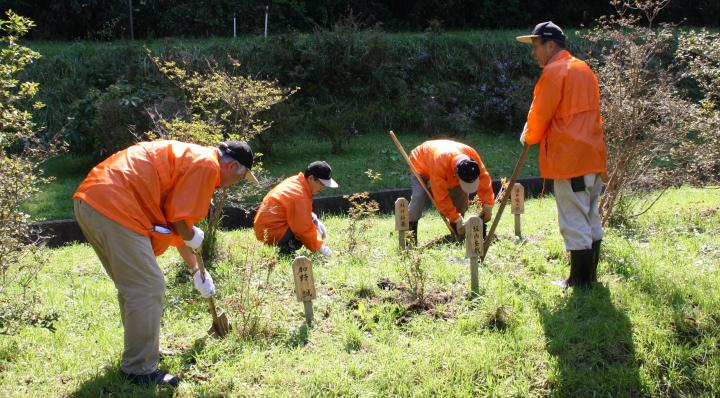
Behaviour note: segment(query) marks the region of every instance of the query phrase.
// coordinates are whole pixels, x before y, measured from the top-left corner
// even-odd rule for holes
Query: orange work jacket
[[[429,140],[413,149],[409,157],[414,168],[423,178],[430,181],[432,195],[439,208],[440,213],[453,222],[457,221],[461,216],[453,204],[449,194],[451,188],[459,186],[459,180],[456,174],[456,162],[464,155],[476,161],[480,168],[479,183],[477,194],[483,204],[493,205],[495,201],[491,178],[477,152],[469,146],[452,140]]]
[[[254,219],[254,231],[258,240],[270,245],[280,241],[289,228],[293,231],[294,235],[310,250],[314,252],[320,249],[324,241],[318,238],[316,227],[312,220],[312,193],[309,185],[303,173],[285,179],[268,193],[263,200]]]
[[[150,237],[155,255],[160,255],[171,245],[179,247],[185,244],[177,233],[163,234],[152,232],[153,225],[169,226],[172,222],[185,221],[189,227],[207,216],[213,192],[220,184],[220,169],[219,158],[215,148],[173,141],[155,141],[139,143],[114,154],[93,168],[75,192],[73,199],[81,199],[103,215],[134,232]]]
[[[592,173],[606,173],[606,148],[600,111],[598,81],[596,76],[585,62],[574,57],[566,50],[562,50],[544,67],[541,75],[534,89],[534,96],[525,128],[525,143],[531,145],[540,143],[539,162],[542,177],[550,179],[566,179]]]

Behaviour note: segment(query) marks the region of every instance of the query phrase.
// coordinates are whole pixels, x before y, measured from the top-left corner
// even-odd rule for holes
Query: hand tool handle
[[[205,274],[206,274],[205,270],[204,261],[201,254],[199,249],[194,251],[202,282],[205,282]],[[218,317],[214,301],[212,297],[208,297],[208,303],[209,303],[213,320],[213,324],[218,324]]]
[[[411,171],[414,175],[430,199],[435,208],[439,210],[439,208],[431,193],[428,189],[422,177],[417,173],[403,147],[395,135],[393,131],[390,131],[389,134],[394,143],[401,154],[407,163]],[[449,222],[441,212],[440,216],[453,236],[457,237],[455,230],[451,226]]]
[[[500,220],[510,194],[509,190],[513,187],[526,159],[530,146],[525,144],[522,152],[517,162],[507,189],[503,191],[503,195],[501,201],[500,206],[493,220],[493,222],[484,243],[484,252],[481,261],[484,260],[486,254],[495,237],[495,230]]]

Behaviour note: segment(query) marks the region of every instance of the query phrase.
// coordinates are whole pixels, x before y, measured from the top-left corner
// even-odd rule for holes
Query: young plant
[[[427,279],[427,274],[423,264],[423,251],[419,249],[417,250],[407,250],[402,252],[401,259],[402,268],[401,270],[402,276],[408,287],[413,300],[420,304],[425,303],[425,290]]]
[[[233,280],[238,282],[233,286],[234,292],[224,300],[226,305],[231,312],[234,328],[239,337],[246,340],[273,334],[271,322],[272,318],[269,309],[271,302],[269,295],[273,290],[273,274],[277,265],[277,258],[273,255],[263,253],[261,244],[252,240],[243,245],[231,241],[228,248],[228,256],[227,260],[233,274]]]
[[[369,200],[369,196],[368,192],[364,192],[343,196],[351,205],[348,211],[349,219],[349,223],[346,229],[347,237],[347,253],[353,255],[361,242],[364,242],[366,232],[371,228],[371,224],[370,217],[379,211],[379,204],[373,200]]]

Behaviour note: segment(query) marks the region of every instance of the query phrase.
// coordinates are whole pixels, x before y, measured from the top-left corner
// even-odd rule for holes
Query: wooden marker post
[[[511,191],[511,211],[514,215],[515,221],[515,234],[518,238],[522,238],[521,227],[521,216],[524,212],[524,187],[519,183],[515,183]]]
[[[474,294],[479,294],[478,258],[482,258],[484,253],[484,246],[482,228],[482,220],[477,216],[471,216],[465,223],[466,232],[465,236],[466,248],[466,256],[470,259],[471,277],[471,289]]]
[[[409,229],[409,217],[408,202],[406,198],[400,197],[395,202],[395,228],[398,232],[399,240],[399,245],[400,249],[406,249],[406,243],[405,241],[406,233]]]
[[[306,321],[308,326],[312,326],[313,318],[313,306],[312,302],[316,297],[316,291],[314,285],[314,279],[310,260],[304,256],[299,256],[294,259],[292,266],[294,275],[295,289],[297,300],[303,302]]]

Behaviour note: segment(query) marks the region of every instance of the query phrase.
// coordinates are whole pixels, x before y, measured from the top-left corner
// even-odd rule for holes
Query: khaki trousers
[[[408,207],[409,217],[409,221],[416,222],[422,217],[423,210],[431,204],[427,194],[420,184],[415,176],[411,174],[411,199]],[[448,193],[454,205],[459,213],[463,214],[467,211],[469,204],[469,195],[463,191],[459,185],[458,186],[451,188]],[[432,187],[430,187],[431,192],[432,194]]]
[[[159,336],[165,286],[164,276],[156,261],[149,237],[138,234],[116,223],[98,212],[85,202],[75,198],[74,203],[75,217],[84,235],[92,246],[106,271],[114,283],[118,293],[121,319],[124,327],[124,350],[122,356],[121,368],[125,373],[143,375],[156,371],[159,359]]]
[[[599,213],[599,199],[602,193],[604,184],[598,174],[588,174],[583,177],[586,189],[578,192],[573,191],[570,179],[560,179],[554,180],[554,192],[557,206],[560,231],[565,243],[566,250],[570,251],[591,249],[593,242],[601,240],[603,236],[602,222]]]

